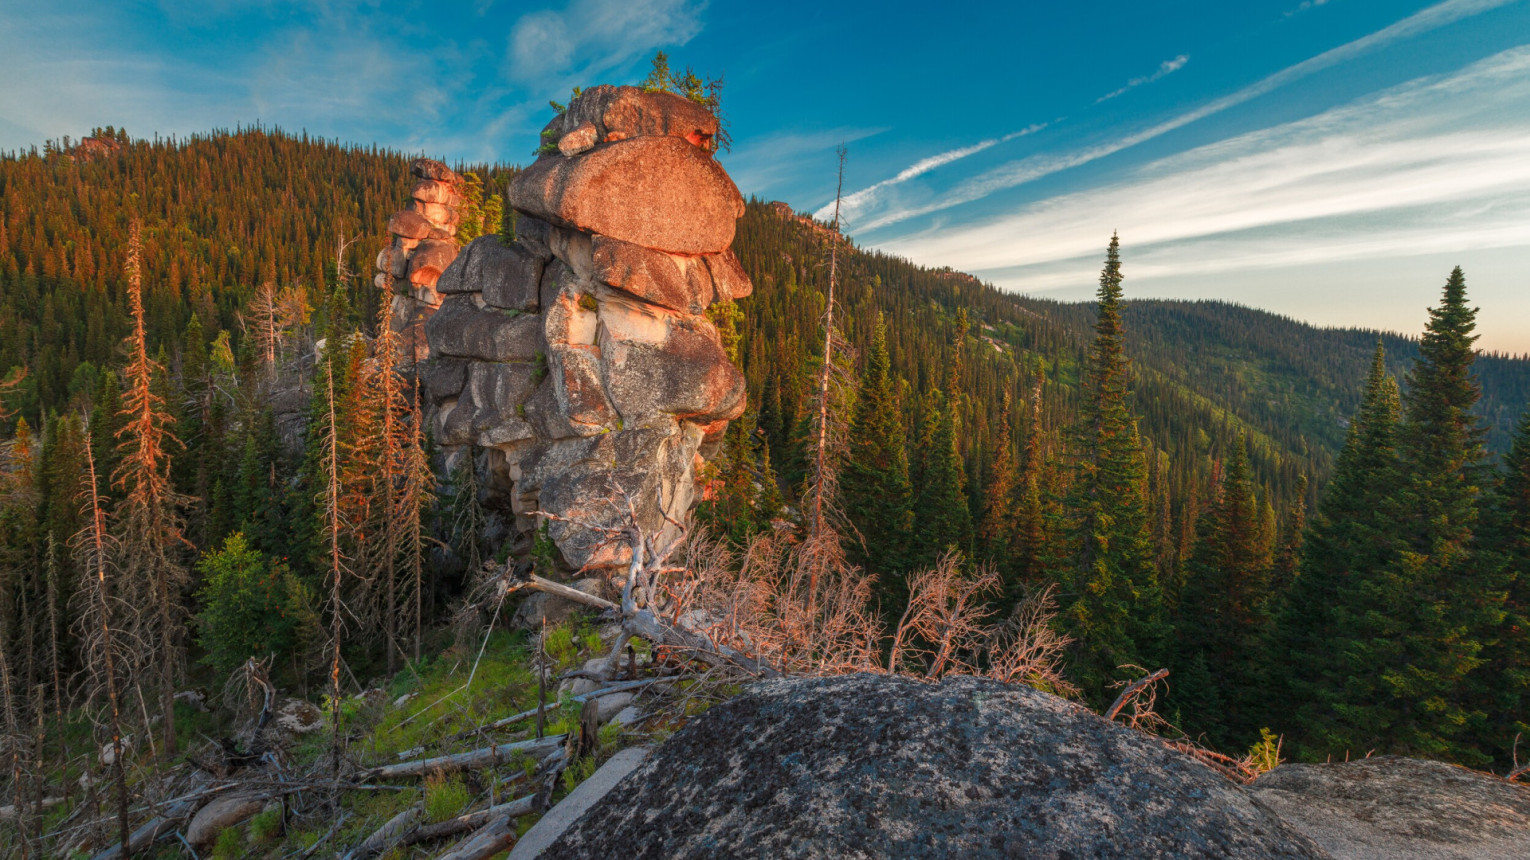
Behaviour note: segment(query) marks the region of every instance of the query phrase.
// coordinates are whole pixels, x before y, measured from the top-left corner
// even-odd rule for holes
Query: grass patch
[[[248,826],[250,839],[258,844],[272,841],[281,836],[283,829],[283,810],[279,806],[263,811],[250,819]]]
[[[440,776],[426,778],[424,807],[427,818],[432,823],[438,823],[457,816],[471,800],[470,792],[460,778],[448,778]]]

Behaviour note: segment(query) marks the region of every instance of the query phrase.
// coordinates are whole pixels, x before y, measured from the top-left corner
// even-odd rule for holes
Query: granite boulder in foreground
[[[1335,856],[1344,860],[1522,860],[1530,857],[1530,788],[1490,775],[1443,763],[1393,756],[1384,756],[1332,764],[1286,764],[1264,775],[1248,788],[1252,795]]]
[[[1241,787],[1146,735],[1110,723],[1079,705],[1026,687],[964,677],[933,684],[874,675],[764,681],[688,723],[544,851],[542,858],[948,858],[1325,858],[1332,856],[1266,809]]]

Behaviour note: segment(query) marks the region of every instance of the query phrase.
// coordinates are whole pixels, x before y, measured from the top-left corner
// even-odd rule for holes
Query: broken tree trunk
[[[511,818],[506,816],[497,819],[479,830],[462,843],[441,856],[436,860],[484,860],[514,845],[517,837]]]
[[[359,846],[346,856],[346,860],[367,860],[383,853],[401,841],[404,836],[416,825],[417,819],[424,814],[423,803],[416,803],[391,818],[364,840]]]
[[[615,693],[642,688],[670,679],[655,678],[640,680],[619,682],[598,690],[572,697],[569,701],[578,704]],[[536,708],[505,717],[477,728],[463,731],[448,737],[446,741],[462,740],[486,731],[499,730],[536,715],[539,711]]]
[[[498,817],[513,819],[539,811],[535,807],[535,795],[530,795],[516,800],[434,824],[421,826],[404,835],[400,841],[400,845],[411,845],[445,838],[481,828],[491,823]]]
[[[525,755],[539,761],[561,747],[565,740],[565,734],[499,745],[456,754],[442,756],[375,768],[367,773],[368,779],[388,779],[404,777],[416,777],[438,773],[449,773],[464,770],[478,769],[507,761],[514,755]]]

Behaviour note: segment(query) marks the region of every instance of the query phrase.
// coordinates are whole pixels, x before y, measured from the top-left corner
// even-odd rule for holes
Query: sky
[[[577,85],[639,82],[655,50],[724,83],[723,104],[734,144],[721,158],[743,191],[829,219],[833,211],[837,146],[847,147],[843,225],[859,243],[933,266],[952,266],[1006,289],[1068,301],[1091,297],[1111,232],[1120,232],[1128,297],[1205,298],[1239,302],[1319,324],[1420,332],[1452,266],[1463,266],[1486,350],[1530,352],[1530,0],[1136,0],[1132,2],[967,4],[952,12],[927,3],[659,0],[279,2],[272,0],[167,0],[120,3],[0,0],[0,150],[23,149],[110,123],[141,137],[183,135],[256,123],[461,162],[527,162],[551,108]]]

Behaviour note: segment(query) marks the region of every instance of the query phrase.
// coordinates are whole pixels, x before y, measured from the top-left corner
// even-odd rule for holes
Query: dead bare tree
[[[331,757],[333,779],[339,780],[342,735],[340,727],[341,697],[341,641],[344,630],[344,615],[347,611],[344,601],[342,587],[347,567],[341,548],[339,441],[336,417],[333,363],[326,361],[327,411],[326,433],[323,439],[326,482],[322,498],[330,560],[330,627],[331,653],[330,682],[332,742]]]
[[[88,675],[86,690],[87,709],[98,726],[104,726],[111,739],[111,770],[116,795],[118,827],[124,856],[128,856],[130,829],[128,806],[129,800],[124,761],[126,757],[123,730],[123,691],[135,679],[142,650],[134,647],[131,634],[122,629],[121,616],[132,612],[115,593],[117,544],[108,529],[92,447],[85,444],[86,473],[82,514],[85,524],[72,540],[76,561],[86,575],[74,598],[78,601],[79,637],[82,662]]]
[[[261,356],[267,384],[275,381],[286,348],[298,326],[307,321],[308,307],[306,290],[302,285],[279,287],[273,282],[268,281],[259,285],[239,317],[241,328],[252,337]]]
[[[1078,689],[1065,679],[1061,666],[1062,658],[1073,639],[1057,631],[1053,623],[1057,609],[1055,597],[1056,586],[1049,584],[1045,588],[1034,590],[1017,603],[1008,619],[993,629],[988,647],[989,663],[988,676],[1006,683],[1021,683],[1066,697],[1078,695]]]
[[[982,599],[998,589],[1000,581],[996,571],[985,566],[972,573],[963,571],[961,554],[948,550],[933,568],[911,575],[908,581],[909,597],[905,610],[894,630],[887,666],[889,673],[923,673],[926,678],[936,678],[953,673],[977,674],[979,670],[977,657],[992,637],[982,623],[992,614]]]
[[[128,385],[123,395],[121,414],[125,420],[117,435],[124,457],[112,479],[125,492],[114,517],[121,531],[123,573],[148,600],[150,611],[137,616],[144,628],[137,632],[143,641],[156,643],[155,668],[165,752],[175,753],[174,687],[181,668],[184,615],[183,594],[190,577],[182,556],[191,546],[185,537],[181,511],[191,499],[177,492],[171,481],[171,448],[180,444],[170,429],[174,419],[154,386],[154,375],[163,369],[148,357],[143,305],[140,230],[136,221],[131,230],[127,265],[129,310],[134,327],[126,342],[129,358],[125,371]]]

